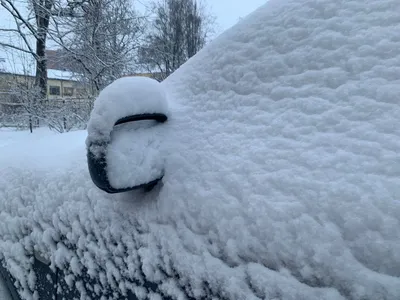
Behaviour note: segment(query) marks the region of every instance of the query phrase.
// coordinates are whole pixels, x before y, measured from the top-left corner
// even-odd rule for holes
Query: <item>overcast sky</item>
[[[216,17],[217,26],[216,30],[218,34],[229,28],[242,18],[249,14],[268,1],[269,0],[200,0],[205,3],[208,11]],[[136,0],[137,6],[148,6],[148,3],[153,0]]]
[[[244,17],[268,1],[269,0],[202,0],[206,5],[208,11],[216,17],[217,26],[216,30],[218,34],[227,29],[236,23],[239,19]],[[1,27],[13,26],[14,23],[8,13],[2,8],[0,8],[0,21]],[[151,0],[135,0],[136,4],[139,9],[146,7]],[[26,1],[17,1],[17,3],[23,3]]]
[[[266,0],[205,0],[212,14],[214,14],[217,18],[217,22],[219,26],[218,31],[223,31],[227,29],[236,23],[240,18],[244,17],[255,10],[262,5],[268,1]]]
[[[215,34],[212,38],[221,33],[239,21],[239,19],[246,16],[268,1],[269,0],[201,0],[206,4],[208,12],[216,17],[216,23]],[[7,63],[0,61],[0,69],[5,66],[8,71],[10,63],[14,67],[20,64],[16,62],[24,61],[23,57],[27,57],[22,52],[14,51],[7,51],[7,52],[0,48],[0,58],[5,59]],[[8,13],[0,6],[0,23],[1,27],[5,28],[15,27],[14,22]],[[0,33],[0,38],[3,42],[7,42],[23,46],[23,42],[17,43],[15,41],[11,41],[8,33]],[[151,0],[135,0],[138,9],[142,9],[145,10],[145,8]],[[20,0],[15,2],[25,7],[26,0]],[[16,72],[17,70],[11,70]]]

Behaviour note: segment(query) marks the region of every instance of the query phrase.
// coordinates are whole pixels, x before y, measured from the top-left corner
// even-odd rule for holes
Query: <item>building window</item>
[[[74,89],[71,87],[64,87],[63,90],[63,95],[66,96],[73,96]]]
[[[86,92],[84,88],[77,88],[76,91],[78,97],[84,97],[86,94]]]
[[[49,89],[49,94],[52,95],[60,95],[60,87],[58,86],[50,86]]]

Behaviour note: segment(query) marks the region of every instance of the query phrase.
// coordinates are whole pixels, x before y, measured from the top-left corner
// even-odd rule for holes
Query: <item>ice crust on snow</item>
[[[148,194],[138,191],[110,196],[94,187],[87,170],[83,137],[70,147],[82,147],[66,158],[73,164],[55,175],[51,168],[38,170],[11,164],[1,169],[0,186],[0,250],[24,295],[32,294],[29,273],[33,249],[45,253],[54,265],[62,266],[71,275],[79,275],[84,269],[102,283],[98,290],[109,288],[118,291],[128,288],[141,297],[153,297],[157,293],[179,297],[226,299],[374,299],[400,300],[400,142],[399,99],[400,85],[400,2],[396,0],[333,1],[329,0],[271,0],[262,7],[212,42],[160,85],[167,93],[172,115],[164,127],[165,174],[162,184]],[[144,278],[160,285],[158,292],[143,289],[137,282]],[[100,117],[95,123],[103,128]]]

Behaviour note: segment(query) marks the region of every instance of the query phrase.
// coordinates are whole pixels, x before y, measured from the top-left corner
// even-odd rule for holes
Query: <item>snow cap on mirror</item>
[[[121,118],[133,115],[148,113],[160,113],[167,114],[168,108],[166,94],[158,81],[147,77],[141,77],[126,77],[120,78],[115,81],[102,90],[94,103],[94,105],[88,125],[88,137],[86,141],[87,147],[91,144],[101,144],[109,142],[111,132],[115,123]]]

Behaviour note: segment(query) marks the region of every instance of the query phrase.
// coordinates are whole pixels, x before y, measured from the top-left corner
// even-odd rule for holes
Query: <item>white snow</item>
[[[111,134],[110,143],[106,151],[107,165],[107,172],[110,183],[112,187],[121,189],[148,183],[163,176],[165,161],[165,152],[163,148],[164,127],[153,120],[147,120],[145,121],[137,121],[133,123],[129,123],[116,126]]]
[[[95,102],[88,126],[88,138],[86,142],[88,146],[91,144],[102,144],[110,141],[110,136],[114,125],[119,119],[133,115],[149,113],[161,113],[168,114],[168,106],[165,93],[159,82],[150,78],[137,76],[139,77],[124,77],[117,80],[102,90]]]
[[[48,69],[47,72],[48,78],[51,79],[68,80],[77,81],[79,80],[78,76],[80,75],[69,71],[58,70],[54,69]]]
[[[161,177],[164,171],[164,154],[162,141],[166,130],[154,120],[143,120],[119,125],[114,127],[115,123],[122,118],[142,114],[160,113],[168,115],[168,106],[165,92],[158,81],[145,77],[124,77],[115,81],[104,89],[96,99],[88,126],[88,136],[86,142],[88,148],[97,157],[104,155],[107,159],[107,172],[110,184],[115,188],[126,188],[148,183]]]
[[[5,258],[25,295],[32,293],[27,277],[32,249],[46,253],[54,265],[67,264],[66,272],[78,276],[83,266],[106,287],[119,290],[121,286],[129,286],[137,295],[155,297],[158,292],[183,298],[184,293],[197,298],[207,295],[215,299],[374,299],[400,300],[400,138],[399,74],[400,70],[400,2],[396,0],[333,1],[329,0],[270,0],[267,4],[226,32],[199,53],[160,85],[167,92],[170,114],[168,122],[162,125],[165,172],[162,185],[146,194],[141,191],[110,195],[98,190],[91,181],[87,170],[83,132],[60,135],[67,143],[58,146],[52,136],[26,146],[23,150],[28,156],[32,147],[55,156],[59,153],[65,164],[61,173],[43,160],[44,167],[16,165],[13,159],[3,160],[0,179],[0,255]],[[94,113],[89,133],[98,130],[100,139],[108,136],[115,121],[142,108],[138,101],[151,92],[145,85],[141,98],[127,92],[125,81],[121,81],[121,93],[109,94],[105,101],[133,103],[134,109],[116,106],[104,120]],[[161,285],[159,292],[146,291],[127,279],[140,280],[144,277]],[[109,113],[103,105],[99,97],[95,110]],[[0,153],[13,151],[16,144],[0,148]],[[136,132],[128,132],[134,145]],[[15,155],[15,160],[22,160],[20,149]],[[155,112],[161,103],[152,101]]]
[[[21,131],[9,128],[0,128],[0,174],[5,173],[5,169],[13,168],[24,169],[29,169],[37,171],[42,170],[49,170],[53,172],[57,170],[64,172],[65,168],[70,166],[72,162],[70,158],[76,156],[81,156],[85,151],[84,146],[77,142],[87,137],[87,133],[83,131],[74,131],[64,135],[59,134],[46,128],[34,128],[32,134],[27,131]]]

